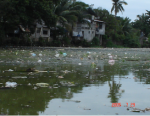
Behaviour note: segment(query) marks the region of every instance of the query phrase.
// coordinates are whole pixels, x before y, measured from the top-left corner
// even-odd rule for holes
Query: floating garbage
[[[66,71],[62,71],[60,72],[67,73],[71,72],[72,71],[64,70]]]
[[[81,63],[78,63],[78,65],[81,65]]]
[[[34,53],[29,53],[34,57],[37,55]]]
[[[111,55],[109,55],[109,59],[112,59],[114,57]]]
[[[31,86],[31,83],[28,83],[28,86]]]
[[[62,76],[58,76],[58,78],[65,78]]]
[[[90,110],[92,109],[86,108],[83,109],[86,110]]]
[[[108,57],[109,56],[112,54],[108,53]]]
[[[41,52],[39,55],[40,56],[42,56]]]
[[[15,82],[6,82],[5,87],[16,87],[17,85],[17,83]]]
[[[131,112],[140,112],[140,110],[131,110]]]
[[[63,86],[77,86],[73,83],[75,82],[72,82],[60,81],[60,84]]]
[[[13,76],[15,77],[11,77],[14,78],[28,78],[25,76]]]
[[[82,101],[76,100],[66,100],[68,101],[77,102],[75,103],[80,103]]]
[[[113,65],[115,64],[115,60],[112,59],[108,61],[108,64]]]
[[[89,54],[92,53],[88,51],[87,53]]]
[[[57,84],[53,84],[53,88],[58,88],[60,86]]]
[[[55,57],[59,57],[59,54],[56,54]]]
[[[4,71],[15,71],[11,69],[7,70]]]
[[[47,83],[36,83],[36,86],[43,87],[48,87],[50,85]]]
[[[63,53],[63,56],[67,56],[67,54],[65,53]]]
[[[39,60],[36,62],[40,62],[39,63],[43,61]]]
[[[146,111],[150,111],[150,108],[145,108]]]
[[[92,69],[93,68],[97,67],[96,66],[96,65],[93,61],[91,64]]]
[[[32,88],[35,90],[38,88],[36,87]]]

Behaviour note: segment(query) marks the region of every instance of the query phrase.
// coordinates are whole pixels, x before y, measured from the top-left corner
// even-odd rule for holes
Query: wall
[[[73,37],[75,37],[77,39],[81,39],[82,38],[88,41],[91,41],[95,36],[95,23],[93,23],[95,22],[91,23],[90,27],[88,24],[77,24],[73,29]]]
[[[39,37],[41,37],[49,40],[50,38],[50,29],[45,26],[44,24],[42,25],[37,23],[35,31],[34,35],[33,33],[30,38],[34,38],[36,42],[37,41],[39,40]]]
[[[96,34],[105,35],[105,23],[102,24],[102,29],[99,29],[99,32],[96,31]]]

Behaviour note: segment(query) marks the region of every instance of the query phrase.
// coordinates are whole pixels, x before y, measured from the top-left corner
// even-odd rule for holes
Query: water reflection
[[[111,103],[118,103],[118,99],[121,97],[121,93],[119,93],[119,92],[121,85],[122,84],[115,84],[117,83],[113,80],[111,84],[110,80],[108,83],[110,90],[108,97],[109,98],[111,98]]]

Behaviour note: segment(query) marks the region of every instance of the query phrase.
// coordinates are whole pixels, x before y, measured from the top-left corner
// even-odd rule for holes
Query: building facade
[[[105,35],[105,22],[100,20],[98,20],[93,16],[91,20],[87,19],[86,19],[89,23],[90,24],[85,24],[77,23],[76,26],[74,26],[72,34],[73,38],[79,40],[85,39],[86,41],[90,41],[96,36],[100,38],[102,36],[100,35]]]
[[[40,37],[41,37],[49,41],[50,39],[50,28],[47,27],[43,21],[42,24],[36,23],[35,33],[31,35],[30,39],[31,38],[35,40],[33,41],[38,41]]]

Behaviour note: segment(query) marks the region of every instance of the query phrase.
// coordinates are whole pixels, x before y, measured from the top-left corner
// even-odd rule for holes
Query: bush
[[[12,37],[11,40],[11,44],[18,46],[20,42],[20,38],[16,37]]]
[[[53,40],[51,43],[52,46],[55,46],[60,47],[61,46],[61,42],[58,38],[57,40]]]
[[[38,41],[39,45],[40,46],[46,46],[46,40],[44,38],[40,37],[39,38],[39,43]]]
[[[62,38],[62,43],[66,46],[70,45],[71,41],[71,39],[69,37],[65,36]]]
[[[84,39],[82,42],[81,42],[83,47],[91,47],[92,43],[93,42],[89,42]]]
[[[94,37],[92,41],[91,40],[92,46],[99,46],[100,45],[100,41],[98,37]]]

